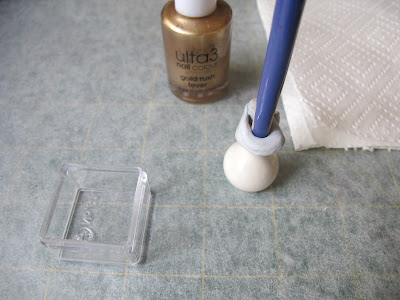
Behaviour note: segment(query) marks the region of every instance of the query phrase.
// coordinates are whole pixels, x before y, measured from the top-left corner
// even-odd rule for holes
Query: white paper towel
[[[360,148],[372,150],[378,148],[400,150],[400,0],[308,0],[306,3],[289,71],[281,94],[295,149],[300,150],[323,146],[330,148]],[[258,8],[268,37],[272,19],[275,0],[257,0]]]

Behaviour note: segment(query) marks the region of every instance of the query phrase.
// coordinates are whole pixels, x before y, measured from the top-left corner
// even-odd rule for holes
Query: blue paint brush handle
[[[254,126],[252,131],[255,136],[262,138],[268,136],[272,120],[289,65],[301,17],[305,2],[305,0],[277,0],[275,6],[274,14],[272,24],[264,66],[261,81],[257,98],[257,106],[255,115]]]

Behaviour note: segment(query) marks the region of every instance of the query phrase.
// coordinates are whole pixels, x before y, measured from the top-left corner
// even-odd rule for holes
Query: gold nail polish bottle
[[[194,103],[205,103],[215,100],[221,96],[228,84],[231,36],[231,30],[232,10],[226,2],[218,0],[175,0],[167,3],[161,12],[162,28],[167,70],[170,89],[176,96],[183,100]]]

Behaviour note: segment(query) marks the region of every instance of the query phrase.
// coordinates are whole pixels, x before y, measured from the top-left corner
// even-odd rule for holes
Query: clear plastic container
[[[42,243],[55,253],[56,257],[61,260],[77,261],[101,263],[126,264],[132,265],[139,262],[142,254],[151,194],[147,174],[137,167],[128,168],[124,167],[109,167],[89,165],[65,164],[61,170],[60,178],[40,231],[40,238]]]

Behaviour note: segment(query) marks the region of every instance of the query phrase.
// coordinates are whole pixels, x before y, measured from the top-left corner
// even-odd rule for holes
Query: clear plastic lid
[[[150,188],[146,173],[137,167],[128,168],[124,167],[111,167],[70,164],[65,164],[62,168],[59,181],[49,207],[40,232],[41,242],[50,249],[54,251],[58,259],[65,260],[104,263],[122,263],[135,264],[140,260],[146,226],[148,210],[150,203]]]

